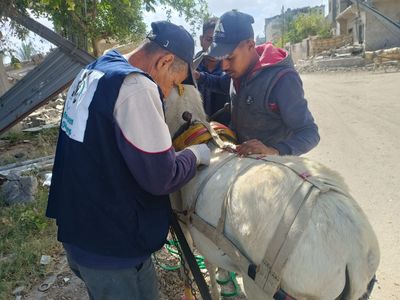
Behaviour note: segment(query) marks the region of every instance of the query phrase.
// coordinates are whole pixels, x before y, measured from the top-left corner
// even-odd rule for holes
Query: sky
[[[227,11],[234,9],[247,13],[253,16],[256,22],[253,25],[255,36],[264,36],[264,19],[280,14],[283,6],[286,12],[287,7],[292,9],[297,8],[310,6],[325,5],[325,14],[327,14],[328,8],[328,0],[274,0],[270,1],[264,0],[209,0],[208,2],[209,10],[211,14],[218,17]],[[149,25],[152,21],[166,19],[166,14],[160,9],[154,13],[144,13],[144,20]],[[184,18],[179,18],[175,13],[171,20],[172,22],[183,26],[189,30],[189,27],[184,20]]]
[[[210,14],[218,17],[227,11],[234,9],[247,13],[253,16],[256,22],[253,25],[255,36],[264,36],[264,19],[280,14],[283,6],[285,10],[291,7],[291,9],[310,6],[325,5],[325,14],[327,14],[328,6],[328,0],[273,0],[269,1],[265,0],[209,0],[208,3]],[[149,32],[151,22],[159,20],[163,20],[167,19],[166,13],[160,8],[158,8],[155,13],[151,12],[145,12],[143,17]],[[51,44],[37,36],[32,34],[32,39],[36,48],[42,52],[46,52],[50,49]],[[171,22],[183,26],[189,30],[189,25],[185,22],[184,17],[180,17],[173,12]],[[52,28],[51,22],[43,18],[38,20],[40,22],[50,28]],[[199,50],[199,38],[200,32],[197,32],[195,37],[196,45],[196,51]],[[13,41],[17,48],[19,45],[19,41]],[[8,63],[10,59],[7,59],[3,62]]]

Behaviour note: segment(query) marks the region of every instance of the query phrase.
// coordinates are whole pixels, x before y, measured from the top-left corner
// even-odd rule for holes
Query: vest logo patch
[[[83,69],[77,76],[69,89],[61,122],[61,128],[70,138],[83,143],[87,120],[89,115],[89,107],[91,103],[99,81],[104,74],[100,71]]]
[[[214,32],[215,37],[220,38],[224,38],[225,36],[225,31],[223,25],[219,20],[218,22],[215,29],[215,34]]]
[[[225,32],[223,25],[223,23],[219,22],[217,26],[216,31],[223,32]]]

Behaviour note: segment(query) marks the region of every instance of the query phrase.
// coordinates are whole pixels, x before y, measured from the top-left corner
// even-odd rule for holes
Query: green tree
[[[287,33],[283,39],[292,43],[297,43],[308,37],[317,35],[322,38],[326,38],[331,36],[330,29],[330,25],[328,21],[320,14],[316,13],[312,13],[308,14],[302,14],[298,16],[288,24],[288,29]]]
[[[52,20],[56,31],[76,44],[81,48],[93,53],[96,56],[100,55],[98,44],[102,39],[111,39],[121,42],[132,42],[137,41],[143,38],[145,34],[145,24],[143,21],[143,10],[154,11],[156,7],[162,7],[170,16],[172,11],[176,11],[188,21],[193,31],[200,26],[203,18],[207,14],[207,0],[88,0],[39,0],[35,1],[27,0],[2,0],[0,4],[0,12],[3,11],[3,18],[0,17],[0,22],[5,19],[4,16],[16,9],[23,13],[27,14],[28,10],[37,16],[46,16]],[[12,24],[16,30],[17,34],[24,34],[23,30],[15,24]]]

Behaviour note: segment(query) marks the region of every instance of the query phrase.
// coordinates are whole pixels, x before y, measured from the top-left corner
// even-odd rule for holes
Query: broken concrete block
[[[38,183],[36,177],[32,176],[19,176],[15,174],[11,174],[7,176],[7,180],[1,187],[1,195],[5,202],[10,205],[20,203],[29,203],[35,201],[35,196],[37,192]]]

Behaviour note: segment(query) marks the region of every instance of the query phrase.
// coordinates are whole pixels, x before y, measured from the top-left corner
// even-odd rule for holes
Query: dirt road
[[[381,251],[381,261],[377,275],[378,281],[371,298],[375,300],[388,299],[400,299],[400,117],[400,73],[393,73],[351,72],[353,73],[302,74],[306,95],[310,106],[320,128],[321,141],[317,148],[310,152],[307,156],[323,163],[340,172],[349,186],[352,193],[367,215],[378,237]]]

